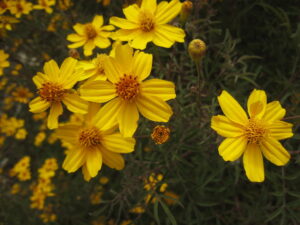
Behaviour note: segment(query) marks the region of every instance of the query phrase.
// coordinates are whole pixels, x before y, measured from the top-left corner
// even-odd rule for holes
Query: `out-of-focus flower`
[[[41,146],[42,142],[44,141],[46,137],[46,133],[44,132],[39,132],[35,137],[34,145],[38,147]]]
[[[53,8],[52,10],[51,6],[54,6],[56,2],[56,0],[38,0],[38,4],[36,6],[35,4],[33,8],[39,10],[44,10],[49,14],[51,14],[53,12]]]
[[[67,36],[67,40],[75,43],[69,44],[68,47],[71,48],[78,48],[82,46],[83,46],[84,54],[86,56],[91,56],[95,47],[104,48],[105,48],[109,47],[111,43],[108,37],[110,37],[111,33],[110,31],[114,30],[114,26],[110,25],[104,26],[103,25],[104,20],[102,15],[96,15],[91,23],[83,24],[76,23],[73,27],[76,32],[75,34],[70,34]]]
[[[58,127],[58,118],[63,112],[62,102],[64,103],[69,110],[76,113],[85,114],[87,111],[88,103],[81,99],[76,93],[72,92],[72,88],[77,82],[82,75],[82,71],[75,70],[78,61],[70,57],[65,59],[60,68],[54,60],[45,63],[44,69],[44,73],[39,73],[33,77],[33,80],[36,85],[38,89],[39,96],[34,99],[29,103],[30,111],[34,113],[39,113],[44,111],[50,108],[49,115],[47,121],[47,125],[49,129],[53,129]]]
[[[28,156],[24,156],[23,158],[19,160],[19,162],[15,164],[15,165],[10,171],[10,175],[13,176],[17,176],[20,181],[25,181],[31,179],[30,166],[30,157]]]
[[[32,3],[28,2],[25,0],[19,0],[17,1],[9,1],[9,9],[11,13],[11,14],[16,16],[16,18],[19,18],[24,14],[28,15],[31,12],[32,8]]]
[[[28,103],[30,98],[34,97],[33,96],[33,95],[29,90],[29,89],[22,86],[18,87],[12,92],[12,94],[14,101],[22,103]]]
[[[39,216],[44,223],[47,223],[56,221],[57,217],[57,216],[53,211],[53,205],[50,204],[46,206],[43,209],[43,211]]]
[[[143,0],[140,7],[136,4],[131,5],[123,9],[123,12],[126,18],[126,19],[115,17],[110,17],[110,23],[116,26],[122,28],[115,32],[112,37],[117,40],[128,41],[131,47],[138,49],[145,49],[148,42],[152,42],[156,45],[162,47],[169,48],[176,42],[184,42],[185,32],[180,28],[167,24],[177,16],[180,12],[181,8],[181,4],[179,0],[173,0],[170,2],[162,1],[157,6],[156,0]]]
[[[4,14],[8,9],[9,5],[9,0],[0,0],[0,15]]]
[[[27,135],[27,131],[23,128],[21,129],[19,129],[15,135],[15,138],[18,140],[24,140],[25,139]]]
[[[7,60],[9,56],[10,55],[6,54],[3,50],[0,50],[0,76],[3,75],[3,69],[10,66],[10,64],[8,60]]]
[[[72,0],[58,0],[58,8],[61,10],[65,11],[69,9],[69,8],[73,6],[73,4]]]
[[[12,24],[19,23],[19,19],[18,21],[16,18],[9,16],[0,16],[0,29],[12,30]]]
[[[162,144],[169,140],[170,134],[170,129],[166,127],[163,125],[159,125],[155,127],[154,128],[151,135],[152,140],[157,144]]]

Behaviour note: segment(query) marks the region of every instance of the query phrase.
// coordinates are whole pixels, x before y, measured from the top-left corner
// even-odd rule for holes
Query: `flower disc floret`
[[[67,92],[68,91],[64,89],[63,86],[56,83],[51,82],[47,82],[43,84],[42,85],[42,86],[38,91],[39,94],[42,99],[48,102],[58,102],[62,101],[62,100]]]
[[[129,100],[133,99],[138,95],[139,91],[139,82],[137,81],[137,77],[131,75],[127,75],[125,74],[120,80],[117,84],[116,82],[116,91],[119,97],[120,97],[125,100]]]
[[[258,120],[259,119],[251,118],[253,119],[249,119],[249,122],[245,128],[245,135],[248,141],[248,143],[253,144],[259,144],[260,142],[266,134],[267,132],[266,126],[264,125],[262,121]]]
[[[145,32],[149,32],[153,30],[155,27],[155,21],[153,15],[149,12],[145,11],[140,13],[140,29]]]
[[[92,40],[97,37],[97,33],[95,29],[92,24],[87,24],[85,27],[85,31],[86,35],[89,40]]]
[[[99,145],[100,145],[101,141],[101,137],[99,129],[95,127],[91,127],[89,128],[85,128],[80,131],[79,136],[79,142],[82,147],[89,148],[93,148]]]

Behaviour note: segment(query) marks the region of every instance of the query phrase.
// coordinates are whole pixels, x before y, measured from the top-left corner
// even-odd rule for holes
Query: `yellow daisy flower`
[[[44,10],[49,14],[51,14],[53,12],[53,8],[52,10],[51,6],[54,6],[56,2],[56,0],[38,0],[38,5],[36,5],[32,8],[39,10]]]
[[[165,101],[172,99],[176,97],[173,83],[159,79],[152,79],[144,81],[150,74],[152,67],[152,55],[137,51],[133,55],[133,49],[127,45],[121,45],[116,47],[115,58],[109,57],[106,59],[105,70],[108,81],[99,81],[87,82],[80,87],[81,98],[93,102],[103,103],[109,101],[103,108],[106,112],[105,117],[109,120],[108,125],[116,120],[118,121],[120,130],[124,136],[129,137],[133,135],[137,128],[137,124],[139,117],[139,112],[145,117],[153,121],[162,122],[167,122],[172,114],[173,113],[171,108]]]
[[[278,101],[273,101],[267,104],[267,97],[264,91],[254,89],[248,99],[247,105],[249,117],[240,105],[228,92],[224,91],[221,94],[218,98],[220,106],[225,115],[212,116],[211,126],[218,134],[226,138],[220,145],[218,149],[219,153],[225,161],[235,161],[243,155],[243,163],[246,174],[249,180],[253,182],[260,182],[264,181],[264,171],[263,156],[265,156],[269,161],[278,166],[283,166],[289,161],[290,157],[289,153],[278,140],[286,139],[293,136],[292,129],[292,124],[280,120],[285,116],[285,109],[283,109]]]
[[[9,6],[8,1],[9,0],[1,0],[0,3],[0,15],[4,14],[7,10]]]
[[[3,75],[3,69],[10,66],[9,60],[8,62],[7,60],[9,56],[10,55],[6,54],[3,50],[0,50],[0,76]]]
[[[110,17],[110,23],[116,26],[122,28],[115,32],[113,36],[114,39],[124,41],[129,41],[130,46],[137,49],[145,49],[148,42],[153,42],[155,45],[167,48],[169,48],[176,42],[184,42],[185,33],[182,29],[171,25],[167,24],[179,14],[181,10],[181,4],[179,0],[173,0],[170,2],[162,1],[157,6],[156,0],[143,0],[140,7],[136,4],[131,5],[123,9],[123,12],[126,18],[127,19],[123,19],[118,17]]]
[[[29,99],[33,97],[33,95],[29,90],[29,89],[22,86],[18,87],[12,92],[12,94],[14,101],[22,103],[28,103]]]
[[[89,56],[93,54],[92,53],[95,47],[104,48],[105,48],[109,47],[111,43],[109,39],[107,38],[111,35],[110,31],[114,30],[114,26],[111,25],[103,26],[103,16],[99,15],[96,15],[91,23],[84,24],[80,24],[78,23],[73,26],[74,30],[78,33],[68,35],[67,38],[68,41],[74,42],[74,43],[67,46],[70,48],[77,48],[83,46],[85,56]]]
[[[109,123],[105,116],[105,110],[99,110],[99,106],[95,103],[91,103],[87,114],[86,115],[85,119],[81,125],[70,123],[59,127],[56,132],[57,136],[63,141],[70,143],[74,148],[68,152],[63,164],[63,168],[70,173],[77,171],[81,166],[85,181],[89,181],[92,177],[96,177],[101,168],[103,163],[112,168],[119,170],[124,169],[124,160],[120,153],[129,153],[134,150],[135,140],[134,138],[125,138],[119,133],[114,131],[116,123]]]
[[[62,102],[65,104],[69,111],[76,113],[85,114],[87,111],[88,103],[81,99],[77,94],[72,91],[72,88],[76,83],[82,75],[82,71],[73,69],[76,67],[77,62],[78,61],[70,57],[65,59],[60,69],[54,59],[44,64],[44,73],[39,73],[33,77],[33,81],[38,88],[38,92],[40,96],[35,98],[29,103],[30,111],[34,113],[40,113],[50,108],[47,124],[49,129],[53,129],[58,127],[58,118],[63,112]]]
[[[28,2],[25,0],[19,0],[15,1],[10,1],[9,4],[9,9],[11,13],[11,14],[15,15],[16,18],[20,18],[22,14],[26,14],[28,15],[32,9],[32,3]]]

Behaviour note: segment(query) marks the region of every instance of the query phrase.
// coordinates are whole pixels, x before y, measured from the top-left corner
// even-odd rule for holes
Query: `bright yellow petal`
[[[100,108],[100,104],[96,103],[90,102],[88,108],[88,112],[85,116],[85,122],[88,124],[92,124],[92,121],[97,113],[99,112]]]
[[[110,40],[108,38],[100,37],[102,36],[98,36],[94,39],[96,40],[94,41],[96,46],[100,48],[106,48],[110,46],[111,44]]]
[[[110,20],[110,24],[112,24],[120,28],[125,29],[136,29],[140,26],[138,24],[128,20],[122,18],[116,17],[111,17]]]
[[[55,132],[55,136],[62,140],[74,145],[78,142],[78,132],[81,126],[77,125],[70,124],[66,125],[63,125],[58,127],[58,128]]]
[[[100,28],[102,29],[100,30],[105,31],[112,31],[116,28],[112,25],[107,25]]]
[[[111,168],[119,170],[122,170],[124,168],[125,164],[123,157],[118,153],[115,153],[107,150],[103,148],[101,148],[102,157],[103,159],[103,163],[104,163]]]
[[[242,126],[233,122],[226,117],[221,115],[217,115],[219,116],[213,116],[211,122],[211,128],[215,130],[221,136],[230,138],[242,136],[244,132]]]
[[[77,34],[69,34],[66,39],[69,41],[74,42],[79,42],[85,40],[85,38],[84,37]]]
[[[131,73],[132,69],[133,55],[133,49],[127,44],[125,45],[118,45],[115,50],[115,58],[117,62],[119,62],[121,69],[125,74],[127,74]]]
[[[289,138],[293,136],[292,128],[293,124],[282,121],[273,121],[268,127],[269,133],[270,131],[269,135],[277,140],[281,140]]]
[[[158,97],[165,101],[176,98],[175,90],[175,86],[173,82],[163,80],[159,79],[152,79],[145,81],[140,84],[140,90],[143,95],[149,95]]]
[[[141,7],[141,9],[146,10],[149,12],[153,13],[154,14],[156,10],[157,6],[156,0],[142,0]]]
[[[90,181],[91,177],[87,169],[86,162],[85,165],[84,163],[82,167],[82,171],[84,178],[84,180],[88,182]]]
[[[86,82],[85,84],[80,87],[79,91],[82,99],[93,102],[102,103],[106,102],[116,97],[117,96],[116,91],[115,85],[107,81],[102,81],[98,81]]]
[[[42,112],[46,110],[50,107],[50,103],[41,99],[42,98],[38,96],[29,103],[29,109],[30,107],[29,111],[34,113],[38,113]]]
[[[134,5],[131,5],[123,9],[123,12],[125,16],[129,21],[136,22],[139,20],[139,16],[140,10],[137,4],[132,4]]]
[[[96,15],[93,20],[92,23],[96,28],[98,28],[102,26],[104,21],[103,18],[103,16],[101,15]]]
[[[140,35],[141,31],[139,29],[129,30],[124,29],[120,29],[120,30],[115,31],[117,32],[112,33],[111,38],[115,39],[113,40],[126,41],[132,40],[138,35]]]
[[[77,171],[85,162],[86,160],[86,151],[83,150],[79,148],[77,149],[73,149],[69,151],[64,161],[62,166],[63,168],[64,169],[70,173]]]
[[[147,44],[148,43],[152,41],[154,36],[154,32],[150,31],[151,32],[144,32],[140,31],[139,34],[136,35],[132,41],[131,43],[130,41],[130,46],[136,49],[144,50],[146,48]]]
[[[139,81],[141,81],[145,79],[150,75],[152,68],[152,64],[153,58],[152,54],[147,54],[143,52],[140,52],[136,51],[133,58],[132,70],[134,75],[138,77]]]
[[[88,102],[82,99],[76,94],[72,94],[68,93],[69,94],[66,94],[63,100],[63,102],[66,106],[69,111],[76,113],[82,114],[86,114],[88,109]]]
[[[87,151],[86,158],[86,166],[89,173],[91,177],[93,177],[97,176],[99,170],[101,169],[102,165],[102,155],[100,151],[101,150],[95,149],[91,149]]]
[[[180,13],[182,4],[181,4],[179,0],[173,0],[169,3],[165,1],[160,2],[157,7],[156,16],[155,14],[156,22],[159,24],[165,24],[169,22],[173,19]]]
[[[83,35],[84,35],[85,31],[85,25],[77,23],[77,24],[74,25],[73,28],[78,34]]]
[[[244,125],[245,124],[247,124],[248,120],[247,116],[245,112],[238,102],[226,91],[222,91],[221,95],[219,96],[218,97],[219,104],[223,112],[226,116],[228,118],[234,122]]]
[[[135,102],[131,102],[123,101],[121,107],[120,112],[117,118],[118,119],[119,127],[120,131],[124,137],[132,137],[137,128],[138,125],[139,115]]]
[[[276,101],[273,101],[269,103],[268,102],[265,113],[262,119],[265,121],[271,122],[276,120],[280,120],[285,116],[286,110],[282,108],[280,102]]]
[[[280,142],[271,137],[267,137],[269,138],[266,138],[262,141],[260,146],[264,156],[271,162],[276,165],[278,166],[282,166],[286,164],[289,160],[290,159],[290,155],[288,151],[284,148]]]
[[[45,74],[49,77],[51,81],[57,82],[58,81],[59,73],[60,72],[59,68],[57,64],[54,60],[49,60],[51,61],[46,62],[43,69],[44,69]]]
[[[86,40],[81,40],[83,41],[76,42],[72,44],[70,44],[69,43],[68,48],[78,48],[82,46],[86,43]]]
[[[48,81],[47,76],[42,73],[38,72],[37,75],[36,74],[33,78],[33,81],[37,87],[37,88],[41,88],[43,83],[44,83]]]
[[[119,153],[129,153],[134,151],[135,141],[135,139],[130,137],[127,138],[122,136],[120,133],[114,133],[116,134],[107,135],[103,136],[101,142],[102,145],[108,150],[112,152]]]
[[[265,177],[264,172],[264,165],[262,155],[262,153],[258,145],[254,144],[248,144],[248,147],[247,145],[246,150],[243,157],[243,162],[245,171],[248,178],[251,182],[263,182]]]
[[[119,64],[115,59],[111,57],[107,57],[106,61],[105,59],[105,65],[104,63],[105,68],[105,72],[108,79],[110,81],[113,83],[117,83],[119,80],[120,76],[122,76],[124,75],[120,65]]]
[[[75,59],[71,57],[69,57],[65,59],[62,64],[61,67],[59,75],[59,79],[62,84],[66,83],[71,79],[74,74],[74,71],[78,61]],[[75,84],[72,81],[73,85]]]
[[[102,131],[110,129],[118,124],[117,119],[117,118],[121,108],[121,104],[122,100],[119,98],[115,98],[103,106],[95,116],[94,119],[94,124]]]
[[[92,55],[93,51],[96,46],[93,40],[91,40],[85,43],[83,48],[84,52],[85,57],[86,56],[88,56]]]
[[[265,112],[267,103],[267,97],[265,91],[261,90],[258,90],[254,89],[250,95],[248,99],[247,105],[248,113],[251,119],[255,117],[258,118],[262,118]]]
[[[49,129],[54,129],[58,127],[58,118],[63,112],[62,104],[60,102],[56,102],[51,104],[50,110],[47,121],[47,125]]]
[[[160,25],[155,28],[155,31],[153,41],[156,45],[167,48],[170,48],[174,43],[175,42],[184,42],[185,34],[184,30],[183,30],[180,28],[166,24],[164,25]]]
[[[147,96],[139,95],[136,100],[136,102],[139,112],[145,117],[150,120],[158,122],[168,122],[173,112],[171,108],[166,102],[161,99],[154,96]]]
[[[220,156],[222,156],[225,161],[234,161],[240,158],[240,157],[244,152],[246,148],[247,144],[247,139],[244,137],[238,137],[236,138],[226,138],[220,145],[218,149]]]

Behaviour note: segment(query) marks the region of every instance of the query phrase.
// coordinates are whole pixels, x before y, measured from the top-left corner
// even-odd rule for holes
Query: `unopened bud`
[[[183,2],[182,5],[180,15],[180,21],[183,23],[185,23],[190,15],[193,9],[193,3],[191,1],[187,0]]]
[[[206,43],[199,39],[194,39],[189,43],[188,50],[190,56],[193,60],[194,61],[200,61],[205,54],[206,50]]]
[[[75,59],[79,59],[80,56],[78,51],[75,49],[70,49],[69,52],[69,56]]]

